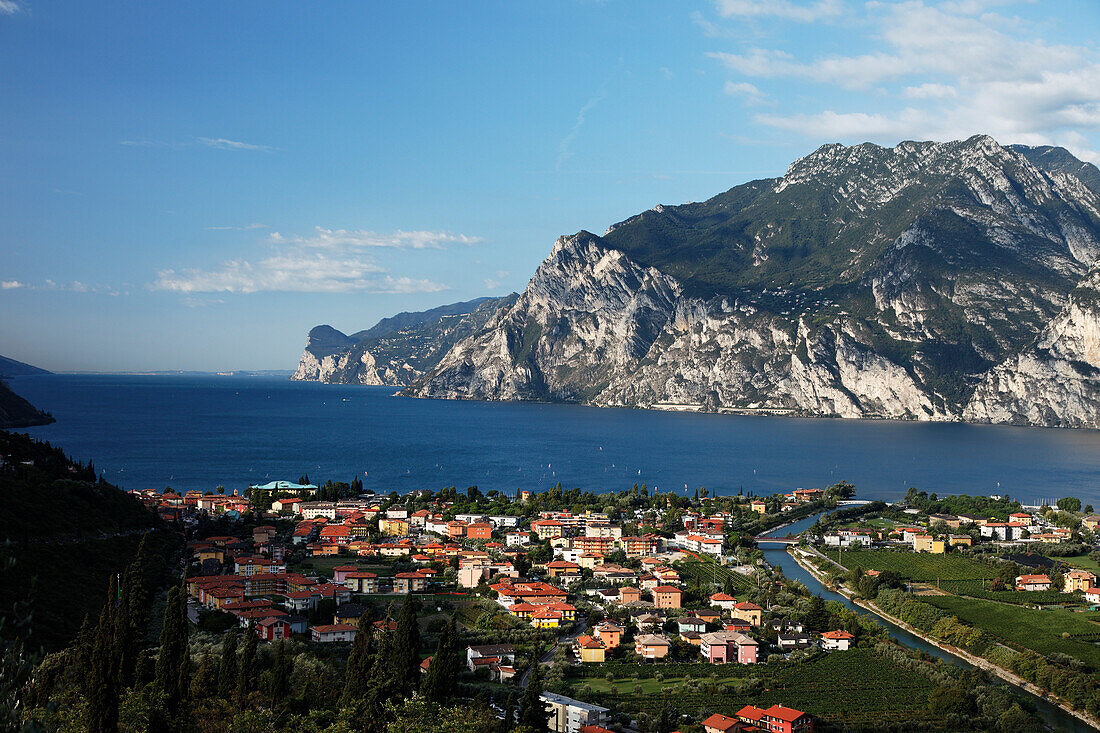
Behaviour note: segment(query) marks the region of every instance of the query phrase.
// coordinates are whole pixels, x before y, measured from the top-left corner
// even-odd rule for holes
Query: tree
[[[244,708],[255,685],[255,671],[258,637],[254,624],[250,623],[247,633],[245,644],[238,665],[237,678],[234,695],[234,700],[239,708]]]
[[[186,592],[181,585],[172,588],[169,592],[165,609],[160,644],[160,649],[157,660],[155,682],[156,688],[165,695],[167,712],[170,718],[178,723],[182,719],[190,682],[189,629],[186,610]]]
[[[455,694],[457,676],[460,670],[460,661],[456,625],[453,615],[440,634],[435,654],[432,658],[424,683],[422,692],[425,698],[433,702],[444,703]]]
[[[1073,497],[1066,497],[1058,500],[1056,504],[1060,510],[1072,512],[1079,512],[1081,509],[1081,503],[1080,499]]]
[[[829,619],[829,615],[824,601],[819,594],[810,599],[810,605],[803,619],[804,624],[809,631],[823,631],[827,630]]]
[[[416,608],[416,601],[408,595],[398,614],[397,625],[393,635],[391,670],[399,694],[406,697],[417,689],[419,681],[419,662],[420,636]]]
[[[343,703],[349,706],[353,705],[367,693],[374,661],[373,630],[369,613],[364,613],[360,617],[345,672],[345,683],[343,695]]]
[[[221,650],[221,657],[217,673],[217,692],[219,697],[223,699],[229,699],[235,687],[237,680],[237,648],[238,636],[236,630],[230,630],[223,636]]]
[[[117,609],[117,587],[114,577],[109,584],[108,599],[101,610],[90,657],[89,674],[85,682],[85,692],[87,703],[85,721],[88,733],[115,733],[118,729],[118,713],[119,699],[117,657],[114,648],[114,631]]]
[[[519,716],[518,726],[534,733],[547,733],[549,717],[544,704],[541,699],[542,687],[539,659],[541,655],[541,648],[537,645],[532,654],[528,683],[524,694]]]
[[[201,700],[211,697],[218,689],[218,672],[211,653],[208,648],[203,654],[197,670],[191,681],[189,695],[191,700]]]
[[[281,639],[275,645],[275,651],[268,690],[271,708],[275,709],[290,695],[290,676],[293,670],[293,661],[287,649],[287,643],[285,639]]]

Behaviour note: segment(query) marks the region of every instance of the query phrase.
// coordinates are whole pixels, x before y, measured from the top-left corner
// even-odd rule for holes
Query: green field
[[[755,583],[752,577],[735,571],[725,566],[709,561],[688,560],[677,563],[677,568],[684,579],[692,578],[704,584],[712,583],[716,578],[719,588],[723,586],[728,578],[736,590],[741,591],[754,587]]]
[[[884,550],[829,550],[825,554],[851,570],[859,566],[865,570],[894,571],[904,578],[917,582],[953,581],[991,579],[998,575],[996,568],[957,554],[935,555],[931,554]]]
[[[1100,668],[1100,624],[1091,622],[1086,615],[1062,610],[1036,610],[978,599],[955,596],[925,596],[919,599],[955,615],[963,622],[982,629],[1001,639],[1009,646],[1019,649],[1030,649],[1042,654],[1063,653],[1082,660],[1095,668]]]
[[[698,718],[714,712],[731,715],[747,703],[765,707],[778,703],[804,711],[816,717],[835,722],[877,724],[929,719],[926,707],[933,683],[919,673],[901,668],[870,649],[854,649],[847,652],[824,655],[804,663],[779,666],[761,665],[740,667],[736,677],[720,677],[716,683],[708,675],[708,665],[699,665],[700,671],[692,683],[681,677],[669,677],[659,682],[655,679],[618,678],[610,682],[601,677],[570,679],[575,689],[590,687],[590,694],[600,703],[624,712],[657,714],[666,701],[682,713]],[[697,688],[699,683],[718,686],[717,691]]]
[[[1094,560],[1087,555],[1077,555],[1064,557],[1059,559],[1074,567],[1089,570],[1100,575],[1100,565]]]

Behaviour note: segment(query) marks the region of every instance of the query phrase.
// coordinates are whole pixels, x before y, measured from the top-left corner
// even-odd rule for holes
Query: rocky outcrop
[[[1071,293],[1068,305],[1044,330],[1033,345],[994,368],[981,382],[965,409],[964,418],[969,421],[1071,427],[1100,427],[1100,269],[1096,269]]]
[[[454,343],[481,328],[503,302],[512,303],[517,296],[513,295],[502,298],[484,298],[442,306],[425,312],[405,313],[383,319],[373,327],[349,336],[327,325],[317,326],[309,332],[306,347],[291,380],[346,384],[402,386],[413,382],[438,362]]]
[[[783,178],[745,184],[702,203],[658,207],[609,228],[602,238],[587,232],[559,239],[518,300],[501,308],[480,330],[460,340],[404,392],[416,396],[502,400],[525,399],[573,401],[598,405],[932,420],[966,419],[1053,425],[1098,425],[1095,331],[1085,284],[1074,290],[1100,254],[1100,195],[1071,173],[1064,156],[1028,156],[980,136],[955,143],[903,143],[895,148],[829,145],[794,163]]]

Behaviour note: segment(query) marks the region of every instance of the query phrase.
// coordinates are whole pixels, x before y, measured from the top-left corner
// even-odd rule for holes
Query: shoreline
[[[849,601],[948,654],[953,656],[975,667],[991,673],[1006,682],[1050,704],[1055,706],[1093,728],[1100,729],[1100,721],[1087,713],[1071,707],[1060,698],[1024,679],[1007,669],[993,663],[986,659],[957,648],[933,637],[884,611],[872,602],[854,598],[847,588],[841,586],[832,590],[846,597]],[[820,572],[796,553],[788,551],[788,555],[803,569],[828,588]]]

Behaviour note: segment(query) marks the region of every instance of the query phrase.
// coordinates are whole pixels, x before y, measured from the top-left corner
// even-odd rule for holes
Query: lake
[[[12,379],[13,389],[57,418],[57,423],[26,431],[61,447],[78,460],[92,460],[107,479],[125,488],[238,489],[275,479],[295,480],[304,473],[313,481],[363,479],[365,487],[382,492],[474,485],[486,490],[545,489],[557,483],[599,492],[626,489],[636,482],[667,491],[706,487],[721,494],[752,492],[762,494],[847,481],[855,484],[860,498],[899,499],[910,485],[936,493],[1008,494],[1026,503],[1072,495],[1100,506],[1100,432],[955,424],[697,414],[545,404],[420,400],[393,396],[394,388],[314,384],[272,377],[89,375],[49,375]]]

